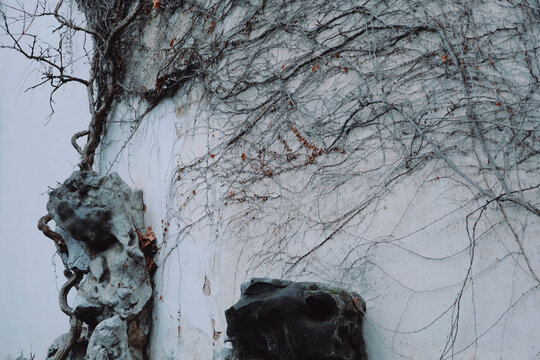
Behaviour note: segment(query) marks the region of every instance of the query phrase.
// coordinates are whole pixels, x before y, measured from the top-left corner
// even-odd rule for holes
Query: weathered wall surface
[[[403,183],[378,204],[378,212],[370,217],[369,228],[360,230],[350,229],[301,268],[302,272],[286,274],[285,278],[319,281],[352,289],[363,296],[367,304],[364,331],[368,352],[373,359],[438,358],[449,340],[454,317],[459,316],[459,330],[455,345],[457,359],[501,357],[533,359],[539,351],[533,334],[538,330],[539,296],[508,230],[502,228],[489,232],[493,224],[484,224],[482,230],[487,232],[476,243],[472,273],[468,273],[471,256],[464,218],[470,210],[463,206],[464,192],[427,172],[423,172]],[[152,353],[155,358],[209,359],[221,350],[226,325],[223,312],[240,298],[240,283],[254,276],[282,276],[283,267],[265,261],[272,251],[256,241],[275,231],[275,225],[287,212],[266,213],[256,220],[246,218],[223,220],[232,213],[220,200],[231,190],[220,188],[211,178],[205,180],[216,187],[198,195],[191,210],[180,214],[172,177],[179,157],[185,158],[206,151],[206,133],[196,137],[189,130],[195,120],[193,106],[185,106],[182,115],[178,116],[178,104],[192,102],[188,96],[178,96],[158,107],[155,115],[147,117],[143,130],[136,133],[124,150],[120,152],[126,132],[119,126],[108,133],[108,146],[101,154],[101,171],[117,171],[133,185],[145,190],[146,218],[160,236],[161,246],[157,284],[154,331],[152,335]],[[520,221],[527,226],[522,229],[523,239],[537,257],[534,235],[539,229],[535,220],[526,215]],[[339,192],[333,201],[319,205],[337,211],[346,202],[354,202],[355,198]],[[310,241],[310,234],[294,233],[299,242]],[[472,279],[461,294],[464,279]],[[435,175],[441,178],[450,173],[446,171]],[[358,248],[366,251],[361,255],[357,254]],[[223,333],[214,341],[216,332]],[[350,262],[342,263],[345,255]],[[458,299],[460,308],[454,307]]]
[[[99,162],[99,172],[117,171],[134,186],[144,189],[148,220],[161,235],[152,354],[159,359],[209,359],[222,352],[225,328],[224,311],[239,299],[239,284],[253,276],[320,281],[357,291],[367,302],[364,329],[368,352],[372,359],[491,358],[536,358],[540,350],[533,334],[539,331],[540,297],[539,291],[540,248],[534,238],[540,229],[536,212],[537,197],[538,73],[535,15],[539,9],[521,4],[438,2],[369,2],[359,6],[339,1],[312,4],[271,2],[228,3],[199,2],[171,3],[147,14],[128,64],[125,86],[135,90],[118,103],[102,144]],[[135,94],[139,88],[149,104],[159,104],[146,114],[147,105]],[[511,197],[518,193],[530,207]]]

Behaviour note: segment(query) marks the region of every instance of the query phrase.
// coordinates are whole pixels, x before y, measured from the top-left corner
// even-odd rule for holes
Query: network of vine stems
[[[145,104],[131,120],[131,133],[126,136],[126,144],[152,110],[171,97],[193,93],[201,99],[193,134],[206,134],[208,145],[206,153],[176,168],[174,189],[180,210],[171,215],[184,220],[182,233],[186,234],[197,221],[224,215],[225,228],[239,236],[248,229],[265,228],[246,240],[259,251],[251,258],[252,266],[267,265],[282,269],[283,275],[302,275],[310,262],[322,264],[320,255],[346,238],[343,256],[332,263],[354,278],[355,269],[366,264],[369,253],[378,243],[396,241],[390,236],[382,240],[363,237],[380,204],[401,182],[443,182],[450,187],[464,190],[461,208],[470,245],[455,254],[465,254],[470,260],[452,305],[438,318],[451,314],[450,332],[439,358],[450,358],[474,345],[482,333],[461,349],[456,349],[462,297],[474,278],[475,249],[482,236],[496,228],[505,228],[514,238],[514,249],[508,254],[533,282],[527,294],[539,288],[540,280],[522,240],[519,217],[537,224],[540,216],[538,188],[540,125],[539,61],[540,5],[539,0],[479,1],[308,1],[107,1],[93,0],[78,3],[87,20],[81,25],[61,15],[64,5],[61,0],[51,12],[39,3],[33,12],[19,13],[19,19],[52,16],[58,21],[60,38],[76,31],[92,37],[93,47],[87,54],[91,66],[88,79],[67,74],[63,47],[44,47],[30,31],[14,32],[11,18],[3,11],[4,29],[12,41],[8,46],[47,66],[44,78],[56,90],[68,82],[79,82],[87,88],[90,113],[89,128],[74,135],[71,142],[81,156],[80,170],[91,171],[98,146],[107,130],[112,111],[118,103]],[[219,201],[194,220],[188,214],[199,195],[216,187],[224,189]],[[50,217],[40,219],[40,228],[62,248],[62,241],[46,225]],[[343,199],[338,207],[325,208],[339,192]],[[76,140],[86,136],[86,144],[80,148]],[[485,231],[484,221],[497,224]],[[154,30],[152,42],[144,35]]]

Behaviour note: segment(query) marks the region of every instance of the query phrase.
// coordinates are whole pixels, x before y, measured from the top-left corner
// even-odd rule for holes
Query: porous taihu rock
[[[281,280],[256,278],[242,285],[240,300],[226,311],[227,335],[232,343],[234,356],[241,360],[351,360],[368,360],[362,333],[362,322],[365,311],[365,301],[356,293],[313,282],[294,282]]]
[[[144,226],[142,192],[131,190],[116,173],[101,176],[94,172],[74,172],[60,187],[50,192],[47,208],[57,226],[56,231],[64,238],[66,250],[60,254],[69,271],[82,275],[72,307],[74,316],[86,324],[88,331],[88,348],[84,359],[144,359],[144,347],[150,331],[151,315],[149,310],[152,293],[152,284],[145,262],[145,258],[139,247],[139,239]],[[53,345],[50,353],[54,353]]]
[[[71,349],[69,356],[66,360],[84,360],[88,344],[88,335],[86,329],[85,329],[79,338]],[[53,360],[56,354],[60,347],[68,341],[69,334],[66,333],[61,335],[55,339],[49,348],[47,354],[46,360]]]
[[[127,328],[126,323],[118,316],[114,316],[99,323],[99,324],[95,329],[89,342],[85,360],[104,360],[113,359],[132,360],[133,358],[128,348]]]

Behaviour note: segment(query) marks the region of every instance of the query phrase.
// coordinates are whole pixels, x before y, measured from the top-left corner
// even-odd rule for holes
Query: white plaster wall
[[[179,212],[178,188],[173,185],[174,167],[207,152],[212,132],[205,131],[195,91],[188,96],[182,93],[164,102],[144,119],[132,138],[126,142],[129,123],[116,123],[109,128],[100,156],[100,171],[116,171],[133,187],[142,189],[147,207],[146,222],[155,229],[162,246],[157,277],[155,327],[152,338],[152,356],[156,359],[210,359],[222,350],[225,328],[224,310],[238,300],[240,284],[253,276],[280,276],[281,268],[274,266],[253,266],[252,257],[258,249],[249,242],[257,232],[265,232],[284,214],[274,213],[255,226],[230,229],[243,221],[222,224],[217,214],[230,215],[230,210],[223,206],[223,189],[211,179],[204,180],[209,184],[208,191],[197,196],[190,211]],[[439,359],[447,341],[456,308],[451,307],[466,277],[470,258],[464,220],[472,206],[463,206],[468,194],[449,180],[450,172],[433,174],[430,169],[421,171],[399,185],[379,203],[364,236],[373,240],[365,257],[345,272],[335,261],[356,242],[345,232],[304,268],[303,275],[288,274],[289,278],[319,281],[340,285],[358,292],[368,301],[364,330],[371,359]],[[460,324],[453,359],[537,359],[540,351],[535,334],[540,330],[540,296],[519,255],[508,230],[501,227],[480,237],[476,245],[472,279],[463,292],[460,309]],[[530,245],[536,270],[540,268],[536,238],[539,229],[537,220],[525,213],[525,218],[515,220],[527,225],[523,231],[523,243]],[[341,201],[356,201],[345,193],[325,205],[329,211],[339,208]],[[114,117],[120,119],[129,118],[128,107],[120,104]],[[213,341],[212,320],[216,331],[223,332],[218,341]],[[204,294],[205,277],[210,282],[211,294]],[[482,231],[491,224],[481,223]],[[199,127],[193,131],[195,121]]]
[[[458,182],[452,170],[436,163],[421,170],[399,183],[365,210],[366,217],[355,222],[301,266],[286,274],[289,279],[327,282],[357,291],[368,302],[364,330],[369,354],[372,359],[517,359],[539,359],[540,348],[534,335],[540,331],[540,298],[536,281],[531,276],[509,229],[501,224],[500,214],[490,214],[489,220],[478,223],[475,252],[471,253],[465,223],[465,216],[482,204],[471,201],[470,191]],[[240,284],[254,276],[281,277],[288,266],[285,260],[265,261],[260,251],[273,250],[270,236],[289,215],[290,210],[305,215],[316,206],[321,217],[347,209],[362,199],[362,191],[381,180],[368,176],[319,198],[317,185],[297,196],[280,188],[270,181],[259,185],[280,193],[282,207],[260,208],[255,221],[244,215],[242,204],[227,203],[227,194],[232,190],[208,173],[200,173],[196,180],[204,190],[192,195],[189,176],[177,181],[174,169],[211,152],[219,143],[227,118],[217,110],[208,115],[208,99],[200,100],[201,91],[195,87],[188,95],[182,91],[160,105],[140,121],[135,130],[130,122],[145,108],[138,100],[125,100],[116,107],[115,122],[110,124],[100,154],[99,166],[101,172],[116,171],[132,186],[143,190],[147,208],[146,221],[155,229],[161,244],[155,307],[155,328],[152,336],[151,353],[155,359],[209,359],[220,356],[226,328],[224,311],[238,300]],[[510,221],[515,227],[537,273],[540,269],[539,220],[520,210],[510,214]],[[144,43],[150,48],[160,49],[159,31],[165,31],[167,36],[181,38],[182,14],[161,28],[157,12],[145,33]],[[322,231],[296,224],[298,242],[285,250],[302,252],[320,241]],[[133,82],[151,88],[155,81],[154,64],[159,63],[155,56],[146,64],[142,55],[133,59],[134,64],[151,70],[134,74]],[[332,89],[358,86],[350,76],[341,74],[314,91],[324,94]],[[306,176],[299,172],[286,178],[290,188],[302,188]],[[457,317],[460,329],[454,339],[450,331]],[[215,158],[205,157],[203,165],[211,165],[221,157],[217,153]],[[235,20],[232,15],[221,27],[228,29]],[[287,58],[287,53],[276,52],[274,59]],[[187,208],[183,208],[186,197],[195,199]],[[419,91],[413,83],[404,93]],[[213,331],[223,332],[217,341],[213,340]],[[210,286],[211,293],[203,291],[206,278]],[[454,350],[441,355],[452,341]],[[463,163],[470,164],[472,159],[464,158]],[[499,11],[494,4],[490,11]],[[473,255],[474,265],[469,267]],[[453,306],[458,299],[460,306]]]

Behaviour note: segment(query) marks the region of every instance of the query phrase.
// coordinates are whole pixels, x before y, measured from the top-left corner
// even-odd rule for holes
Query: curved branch
[[[83,150],[81,148],[77,143],[77,139],[81,137],[89,134],[89,132],[88,130],[84,130],[76,133],[72,136],[71,141],[72,146],[76,149],[77,152],[81,155],[83,154]]]
[[[67,300],[67,296],[72,287],[77,285],[81,281],[82,277],[82,273],[78,272],[79,271],[75,271],[68,279],[65,284],[61,288],[59,294],[59,302],[60,308],[65,314],[69,316],[73,316],[73,310],[68,304]]]
[[[112,31],[109,37],[106,42],[105,49],[103,53],[108,55],[115,39],[129,24],[133,22],[135,18],[142,9],[144,5],[144,1],[140,0],[134,10],[124,18]]]
[[[69,355],[72,349],[76,342],[80,337],[82,330],[82,322],[73,315],[70,320],[70,330],[68,334],[68,338],[61,344],[54,357],[53,360],[65,360]]]
[[[61,24],[70,28],[77,31],[82,31],[97,37],[104,41],[104,40],[100,34],[96,32],[79,26],[74,24],[59,14],[59,10],[63,3],[63,0],[60,0],[56,6],[53,14],[57,21],[61,23]]]
[[[105,43],[102,55],[98,57],[97,52],[94,55],[90,78],[87,87],[90,106],[90,110],[92,117],[88,130],[88,141],[81,151],[82,160],[79,164],[81,171],[87,171],[91,170],[94,162],[95,151],[99,145],[105,124],[115,95],[116,69],[111,58],[112,56],[111,52],[115,45],[117,39],[125,28],[134,21],[144,6],[144,1],[139,0],[135,7],[111,32]],[[94,99],[93,83],[98,71],[98,64],[102,61],[109,62],[108,70],[105,71],[106,81],[106,89],[103,95],[98,97],[102,100],[98,103]]]
[[[63,253],[67,253],[67,248],[63,239],[61,235],[54,231],[50,229],[51,228],[46,224],[53,219],[50,214],[46,214],[46,215],[41,217],[38,221],[37,227],[44,235],[53,240]]]

